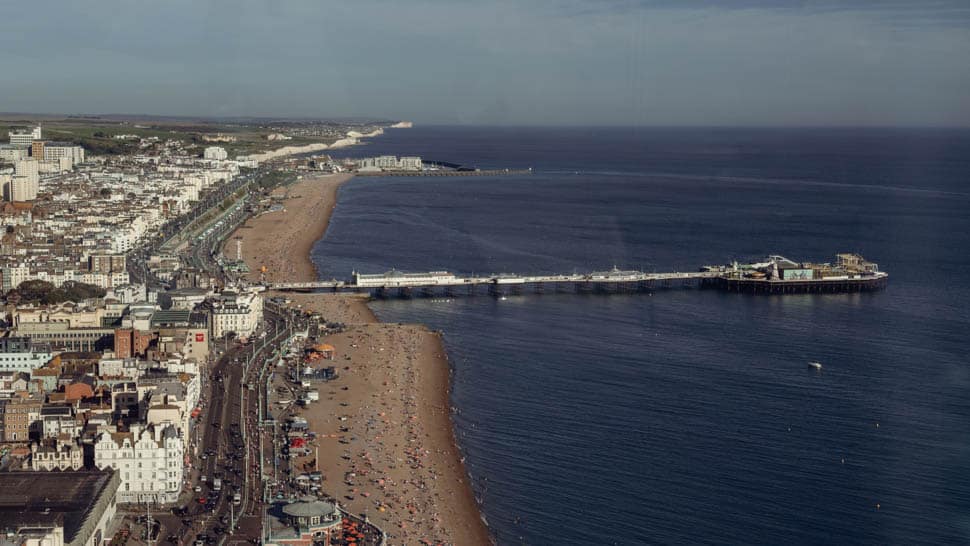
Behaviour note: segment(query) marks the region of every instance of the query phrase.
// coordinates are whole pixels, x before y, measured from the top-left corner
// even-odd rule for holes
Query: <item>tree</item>
[[[54,289],[53,283],[41,280],[29,280],[23,282],[15,289],[11,291],[17,293],[21,302],[42,302]],[[8,291],[8,300],[11,294]]]
[[[9,291],[6,295],[8,302],[13,300],[24,303],[56,304],[68,301],[81,301],[87,299],[105,297],[105,290],[96,286],[73,281],[68,281],[58,288],[48,281],[38,280],[30,280],[22,283],[15,289]]]
[[[105,199],[109,198],[111,194],[111,190],[108,188],[101,188],[99,192],[100,196]]]

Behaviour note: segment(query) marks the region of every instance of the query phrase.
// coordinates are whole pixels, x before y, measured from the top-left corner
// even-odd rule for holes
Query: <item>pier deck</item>
[[[279,290],[351,292],[369,292],[378,297],[399,296],[474,295],[482,289],[493,295],[518,294],[526,292],[641,292],[661,288],[684,287],[709,287],[731,292],[765,294],[835,293],[881,290],[888,285],[888,274],[879,270],[877,264],[866,261],[858,254],[838,254],[838,265],[793,262],[781,256],[769,256],[767,261],[747,265],[707,266],[697,271],[655,273],[618,269],[580,274],[538,275],[522,275],[506,273],[477,276],[458,276],[446,271],[407,273],[394,270],[379,274],[364,274],[353,272],[351,281],[338,280],[268,284],[268,288]]]
[[[330,280],[326,281],[279,283],[269,284],[267,288],[282,291],[368,292],[377,297],[447,296],[486,294],[495,295],[510,295],[526,293],[565,292],[592,293],[639,292],[665,288],[690,287],[707,287],[733,292],[770,294],[863,292],[885,288],[888,282],[888,274],[880,272],[872,275],[859,275],[834,279],[800,280],[795,281],[739,278],[727,272],[717,271],[651,273],[615,270],[598,273],[553,275],[524,275],[505,274],[469,277],[459,277],[446,272],[409,273],[391,272],[373,275],[354,273],[351,281]]]

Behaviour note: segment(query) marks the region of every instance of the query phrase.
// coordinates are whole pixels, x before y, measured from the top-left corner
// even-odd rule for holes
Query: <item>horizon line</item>
[[[728,124],[670,123],[629,124],[611,123],[590,123],[586,124],[568,123],[551,124],[547,123],[476,123],[454,122],[425,122],[396,118],[361,116],[338,116],[334,117],[314,116],[297,117],[293,116],[239,115],[220,116],[181,114],[113,113],[10,112],[0,112],[0,121],[14,121],[2,119],[9,116],[48,117],[66,121],[100,120],[107,121],[197,121],[201,122],[258,121],[291,121],[366,123],[382,124],[409,121],[417,126],[432,127],[476,127],[499,128],[573,128],[658,129],[860,129],[920,129],[963,130],[970,129],[970,124],[964,125],[857,123],[831,124],[733,123]]]

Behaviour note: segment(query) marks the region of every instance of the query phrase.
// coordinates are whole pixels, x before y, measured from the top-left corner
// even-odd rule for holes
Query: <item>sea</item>
[[[371,307],[383,321],[424,323],[442,333],[451,365],[455,430],[482,511],[498,544],[969,544],[970,530],[970,131],[950,129],[540,128],[419,127],[392,130],[359,146],[334,152],[336,158],[405,154],[481,168],[533,168],[532,175],[467,177],[357,177],[343,187],[329,229],[312,251],[322,278],[348,278],[352,272],[447,270],[457,274],[586,272],[607,270],[682,271],[779,254],[798,261],[834,262],[836,252],[859,252],[891,275],[886,291],[858,294],[760,296],[678,287],[633,294],[562,294],[378,300]]]

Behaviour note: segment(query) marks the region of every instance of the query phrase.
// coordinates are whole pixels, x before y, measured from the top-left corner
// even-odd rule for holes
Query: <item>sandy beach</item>
[[[346,323],[346,329],[323,340],[336,348],[337,379],[317,385],[321,398],[297,412],[307,418],[317,437],[313,454],[293,461],[295,471],[315,461],[324,476],[323,489],[351,513],[365,513],[388,534],[388,544],[445,544],[470,545],[491,543],[472,492],[460,454],[455,444],[449,408],[449,366],[439,335],[421,325],[380,324],[367,306],[367,298],[354,294],[286,294],[294,306],[320,313],[327,321]],[[286,213],[274,212],[251,220],[235,234],[243,238],[243,256],[252,271],[249,278],[258,279],[260,266],[267,265],[266,280],[314,280],[317,273],[309,258],[310,248],[325,230],[336,199],[337,188],[349,177],[335,176],[303,180],[287,189]],[[227,250],[234,256],[234,241],[230,237]]]
[[[242,257],[251,271],[245,278],[252,281],[285,282],[313,281],[317,279],[316,269],[309,257],[314,244],[325,231],[335,204],[339,187],[353,177],[349,174],[331,174],[333,175],[310,176],[289,186],[278,188],[273,192],[274,197],[284,198],[283,211],[269,212],[248,220],[227,239],[224,248],[224,255],[236,258],[236,238],[242,238]],[[260,271],[262,267],[266,267],[265,275]]]

